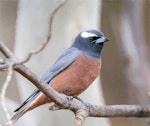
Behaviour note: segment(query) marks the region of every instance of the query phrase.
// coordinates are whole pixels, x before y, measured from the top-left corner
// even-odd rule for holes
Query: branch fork
[[[60,105],[55,104],[49,107],[49,110],[56,111],[54,110],[67,109],[73,111],[75,115],[75,121],[77,125],[81,125],[84,121],[86,118],[87,117],[89,116],[89,112],[91,111],[92,106],[88,103],[84,101],[83,100],[78,98],[74,98],[71,96],[67,96],[63,94],[61,94],[63,98],[66,102],[64,104],[60,103],[62,104]]]

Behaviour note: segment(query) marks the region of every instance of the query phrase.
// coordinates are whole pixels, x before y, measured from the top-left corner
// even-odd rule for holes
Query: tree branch
[[[8,124],[11,126],[12,126],[12,124],[10,120],[10,115],[6,106],[5,101],[5,96],[7,88],[11,80],[13,71],[12,66],[12,65],[7,66],[9,67],[8,70],[6,81],[4,83],[1,90],[1,95],[0,93],[2,107],[5,113],[8,120]]]
[[[6,58],[12,58],[14,55],[12,53],[5,45],[1,40],[0,42],[0,50]],[[3,62],[4,64],[4,60],[2,59],[1,59],[1,64]]]

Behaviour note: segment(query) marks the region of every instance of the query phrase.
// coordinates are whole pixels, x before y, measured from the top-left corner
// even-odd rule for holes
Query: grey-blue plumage
[[[76,48],[71,46],[71,47],[66,50],[56,61],[52,66],[44,75],[42,78],[42,80],[43,80],[47,83],[48,83],[59,73],[65,69],[69,66],[70,66],[71,63],[75,61],[78,56],[80,55],[80,51]]]

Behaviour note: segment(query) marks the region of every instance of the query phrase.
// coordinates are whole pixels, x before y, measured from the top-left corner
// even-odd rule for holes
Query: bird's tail
[[[39,90],[35,90],[23,103],[22,105],[15,110],[14,111],[15,113],[10,120],[12,124],[13,123],[14,123],[28,111],[29,111],[30,107],[30,106],[35,99],[37,98],[40,93],[40,91]]]
[[[22,110],[17,112],[12,116],[12,118],[10,120],[12,124],[14,123],[28,111]]]

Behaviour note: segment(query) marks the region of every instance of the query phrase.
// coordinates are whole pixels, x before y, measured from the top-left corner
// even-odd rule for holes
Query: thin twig
[[[8,68],[9,64],[5,63],[5,64],[0,65],[0,70],[4,70]]]
[[[6,106],[5,97],[6,92],[7,88],[8,87],[11,80],[13,71],[12,66],[13,65],[9,65],[8,72],[6,80],[3,85],[1,92],[1,104],[6,116],[8,120],[8,124],[11,126],[12,126],[12,124],[10,120],[10,115]]]
[[[0,59],[0,64],[5,64],[5,60],[4,59]]]
[[[66,0],[64,1],[55,8],[50,16],[49,29],[48,35],[45,41],[46,42],[43,42],[41,46],[38,48],[32,51],[28,54],[27,58],[24,58],[26,59],[22,61],[17,63],[17,64],[21,64],[25,63],[30,60],[31,56],[40,52],[44,49],[49,42],[51,38],[52,34],[52,28],[54,17],[60,8],[63,7],[68,0]]]
[[[1,40],[0,43],[0,50],[4,55],[6,58],[12,58],[14,55],[12,53],[5,45]]]

